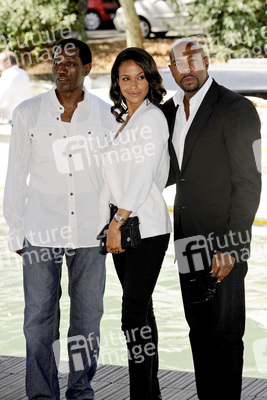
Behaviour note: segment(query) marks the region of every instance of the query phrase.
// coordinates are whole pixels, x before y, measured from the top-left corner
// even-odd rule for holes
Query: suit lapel
[[[213,111],[212,103],[216,101],[218,94],[219,87],[216,82],[213,82],[202,102],[192,122],[187,134],[185,142],[183,157],[182,166],[181,170],[184,169],[192,151],[194,144],[199,134]]]
[[[180,169],[178,161],[176,152],[172,142],[171,136],[169,139],[169,153],[172,166],[177,175],[180,175]]]
[[[164,109],[163,109],[165,116],[166,117],[169,129],[170,139],[172,139],[175,122],[177,109],[178,109],[178,106],[175,106],[173,99],[169,99],[164,105]]]
[[[168,124],[170,137],[169,138],[169,153],[172,166],[174,170],[178,176],[180,174],[180,170],[179,166],[175,149],[173,145],[172,140],[175,123],[177,110],[178,110],[178,106],[175,106],[175,105],[172,98],[165,104],[165,108],[164,113],[166,117]]]

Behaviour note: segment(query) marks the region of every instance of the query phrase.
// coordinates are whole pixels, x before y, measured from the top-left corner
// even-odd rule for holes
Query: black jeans
[[[130,382],[130,400],[155,400],[159,398],[160,391],[158,379],[157,375],[158,371],[158,337],[156,321],[153,310],[152,295],[168,245],[170,234],[166,234],[153,237],[142,239],[139,247],[135,249],[131,248],[118,255],[113,255],[114,264],[123,289],[122,306],[122,329],[125,335],[128,351],[128,359]]]
[[[230,273],[217,287],[216,293],[213,299],[205,303],[197,304],[190,304],[187,300],[186,286],[184,281],[185,276],[180,274],[180,280],[186,318],[190,328],[190,332],[189,336],[191,345],[194,363],[197,391],[200,400],[239,400],[241,396],[243,357],[243,343],[242,339],[245,328],[245,296],[244,281],[247,271],[247,263],[243,262],[235,265]]]

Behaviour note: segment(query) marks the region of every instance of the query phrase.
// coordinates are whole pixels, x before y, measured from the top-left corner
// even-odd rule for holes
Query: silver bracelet
[[[127,221],[120,215],[121,214],[116,213],[113,218],[117,223],[120,222],[124,223],[125,222]]]

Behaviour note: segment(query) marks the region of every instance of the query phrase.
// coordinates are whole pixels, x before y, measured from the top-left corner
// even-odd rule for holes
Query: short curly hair
[[[135,47],[129,47],[119,53],[113,65],[111,72],[111,76],[110,97],[114,104],[111,108],[111,112],[115,115],[117,122],[123,122],[122,116],[128,111],[124,96],[122,94],[118,83],[119,75],[119,68],[122,63],[126,61],[131,60],[141,67],[149,84],[149,90],[147,96],[151,103],[157,106],[161,103],[166,92],[166,91],[162,83],[162,78],[158,71],[156,64],[152,56],[148,52],[141,48]]]
[[[92,63],[92,55],[90,47],[84,42],[75,38],[66,38],[68,39],[63,39],[59,41],[53,49],[53,58],[55,58],[59,52],[66,48],[69,50],[71,50],[68,45],[72,45],[72,49],[75,48],[79,49],[79,56],[83,65],[85,65],[89,63]]]

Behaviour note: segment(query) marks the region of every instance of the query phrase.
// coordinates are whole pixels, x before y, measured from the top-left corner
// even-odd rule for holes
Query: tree
[[[190,4],[188,9],[193,21],[201,21],[207,34],[206,50],[213,56],[224,61],[230,58],[258,58],[267,56],[267,45],[265,44],[267,36],[267,28],[266,24],[267,18],[267,11],[265,3],[261,0],[196,0]]]
[[[124,19],[126,31],[126,35],[127,47],[133,47],[131,46],[139,47],[143,48],[143,40],[140,27],[140,20],[136,12],[134,4],[134,0],[120,0],[120,5],[122,6],[124,15]]]
[[[38,55],[44,47],[53,45],[66,34],[74,30],[79,32],[83,32],[83,16],[81,7],[75,0],[55,0],[51,1],[43,0],[10,0],[8,1],[1,1],[0,6],[0,51],[7,50],[22,52],[33,52]]]

